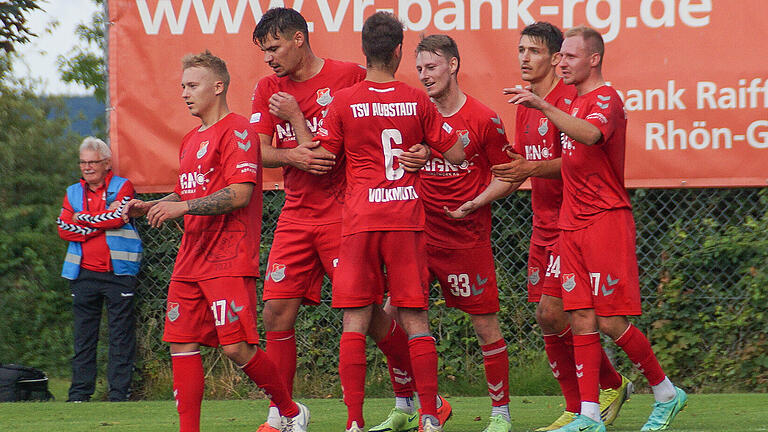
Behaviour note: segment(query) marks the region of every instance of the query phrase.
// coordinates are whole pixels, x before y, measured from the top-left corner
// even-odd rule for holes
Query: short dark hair
[[[597,30],[584,26],[579,26],[566,30],[565,37],[570,37],[581,36],[583,39],[588,50],[592,53],[596,53],[600,55],[600,60],[599,65],[602,65],[604,54],[604,41],[601,34]]]
[[[460,57],[457,45],[454,39],[447,35],[441,34],[436,34],[423,37],[415,49],[416,54],[425,51],[444,56],[448,61],[453,57],[457,58],[457,75],[460,65]]]
[[[379,11],[372,15],[365,21],[362,31],[362,48],[369,65],[373,63],[390,64],[396,47],[402,43],[403,39],[403,23],[392,13],[383,11]]]
[[[521,33],[521,36],[528,36],[533,39],[546,45],[549,51],[549,54],[559,53],[564,39],[562,31],[559,28],[548,22],[539,21],[529,25],[524,28]]]
[[[276,39],[281,35],[287,37],[292,37],[295,32],[299,31],[303,33],[307,43],[309,43],[308,25],[304,17],[296,10],[289,8],[278,7],[269,9],[263,15],[257,24],[253,32],[252,39],[255,45],[260,45],[265,42],[267,37],[271,36]]]

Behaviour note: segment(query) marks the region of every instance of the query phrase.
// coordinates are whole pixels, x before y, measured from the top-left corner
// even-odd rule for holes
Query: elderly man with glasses
[[[141,258],[142,244],[134,224],[123,222],[122,215],[123,205],[134,197],[134,188],[129,180],[115,175],[111,170],[111,151],[103,140],[87,136],[79,147],[79,165],[82,176],[79,182],[68,187],[63,201],[61,213],[57,221],[59,237],[70,242],[62,270],[62,277],[70,280],[74,323],[74,355],[72,359],[72,381],[67,402],[87,402],[94,393],[97,370],[96,359],[102,305],[106,304],[110,339],[107,375],[109,385],[108,398],[111,402],[129,400],[136,345],[134,309],[134,291]]]

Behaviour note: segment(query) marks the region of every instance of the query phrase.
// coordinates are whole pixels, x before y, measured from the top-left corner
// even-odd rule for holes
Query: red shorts
[[[336,308],[350,308],[382,303],[384,294],[388,290],[392,306],[428,309],[429,280],[426,262],[425,235],[420,231],[374,231],[351,234],[342,238],[338,268],[333,283],[332,306]]]
[[[468,249],[448,249],[427,245],[427,259],[430,276],[438,280],[447,306],[457,308],[469,314],[491,314],[499,311],[499,301],[493,254],[490,245]]]
[[[198,343],[209,346],[227,345],[244,341],[253,344],[259,344],[259,336],[257,326],[257,279],[253,277],[223,277],[194,282],[171,280],[169,287],[163,341],[173,343]]]
[[[609,211],[589,226],[576,231],[562,231],[560,239],[562,297],[565,310],[588,309],[593,308],[598,316],[641,315],[641,306],[638,271],[635,245],[636,237],[634,221],[630,210],[622,209]]]
[[[561,265],[558,242],[547,246],[541,246],[531,243],[529,250],[528,269],[527,285],[529,302],[539,302],[541,298],[542,294],[558,298],[562,298],[560,279],[560,265]]]
[[[303,304],[319,304],[321,300],[322,277],[326,274],[332,279],[335,266],[338,262],[338,254],[341,237],[341,223],[336,223],[316,226],[280,221],[277,226],[269,256],[263,291],[263,300],[280,299],[303,298]]]

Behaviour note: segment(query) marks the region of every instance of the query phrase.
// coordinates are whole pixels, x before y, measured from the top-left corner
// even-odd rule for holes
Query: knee
[[[546,334],[558,333],[563,331],[567,327],[569,319],[566,313],[560,309],[555,308],[550,305],[542,304],[540,303],[535,312],[536,320],[543,332]]]

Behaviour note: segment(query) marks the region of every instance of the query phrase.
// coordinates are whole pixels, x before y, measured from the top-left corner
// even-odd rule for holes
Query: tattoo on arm
[[[181,197],[176,193],[174,192],[164,197],[157,200],[158,202],[162,201],[166,201],[177,202],[181,201]]]
[[[195,199],[188,201],[189,210],[188,214],[193,215],[214,215],[225,214],[231,212],[236,208],[234,204],[236,196],[235,191],[228,187],[226,187],[208,196]]]

